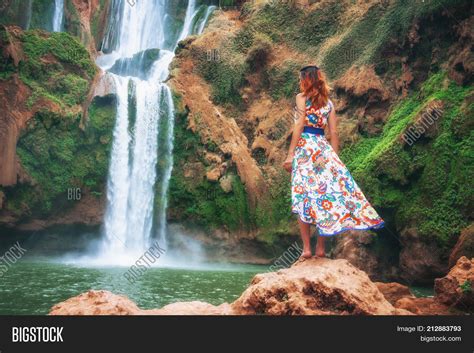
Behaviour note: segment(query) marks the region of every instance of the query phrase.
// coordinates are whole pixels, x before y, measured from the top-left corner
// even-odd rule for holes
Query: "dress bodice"
[[[317,128],[321,128],[323,129],[327,126],[330,113],[333,108],[332,102],[329,99],[326,105],[318,109],[314,107],[310,100],[306,100],[305,119],[305,126],[309,126]]]

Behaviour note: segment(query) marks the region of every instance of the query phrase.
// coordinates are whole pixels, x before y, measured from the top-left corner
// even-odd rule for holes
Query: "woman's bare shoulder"
[[[296,103],[304,103],[306,101],[306,97],[301,93],[298,93],[296,96]]]

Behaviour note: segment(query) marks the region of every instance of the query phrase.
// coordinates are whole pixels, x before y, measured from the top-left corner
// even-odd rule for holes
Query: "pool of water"
[[[11,267],[0,279],[0,315],[47,314],[53,305],[91,289],[112,291],[113,293],[126,295],[140,307],[144,309],[158,308],[173,302],[199,300],[208,302],[216,305],[226,302],[231,302],[238,298],[255,274],[267,271],[269,267],[250,265],[208,265],[194,269],[166,268],[150,268],[132,284],[123,277],[128,268],[122,267],[87,267],[48,261],[30,260],[20,261]]]

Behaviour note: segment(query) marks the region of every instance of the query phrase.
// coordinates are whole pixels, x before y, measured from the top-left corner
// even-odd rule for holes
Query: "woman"
[[[339,145],[337,130],[337,124],[334,105],[328,97],[329,89],[323,74],[317,66],[306,66],[300,70],[300,92],[296,97],[296,112],[294,128],[287,158],[283,164],[284,168],[291,173],[292,201],[292,212],[299,215],[298,219],[303,245],[302,260],[312,256],[310,245],[310,224],[315,225],[319,234],[315,251],[316,257],[325,257],[325,246],[324,241],[326,236],[332,236],[348,230],[363,230],[381,228],[384,222],[369,203],[345,166],[338,157]],[[326,125],[329,129],[330,143],[325,139],[324,132]]]

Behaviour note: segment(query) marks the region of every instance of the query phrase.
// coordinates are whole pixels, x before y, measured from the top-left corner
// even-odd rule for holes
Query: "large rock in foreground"
[[[280,315],[392,315],[407,315],[412,314],[406,310],[394,308],[384,297],[377,287],[369,278],[366,273],[357,269],[346,260],[310,259],[303,262],[298,262],[290,268],[268,273],[256,275],[250,285],[234,303],[216,306],[202,302],[179,302],[168,305],[160,309],[142,310],[126,297],[117,295],[106,291],[90,291],[69,299],[54,306],[51,310],[50,315],[250,315],[257,314]]]
[[[394,308],[384,297],[365,272],[359,270],[343,259],[334,260],[326,259],[313,259],[302,262],[298,262],[290,268],[276,272],[256,275],[248,289],[231,305],[238,314],[259,314],[282,315],[294,314],[299,315],[337,315],[341,314],[386,315],[411,314],[407,311]]]

